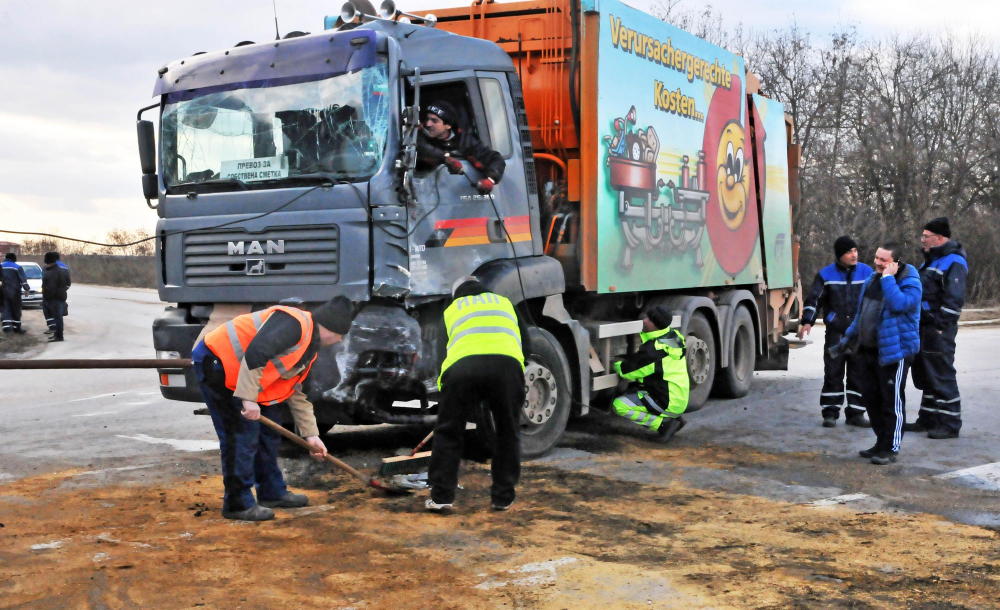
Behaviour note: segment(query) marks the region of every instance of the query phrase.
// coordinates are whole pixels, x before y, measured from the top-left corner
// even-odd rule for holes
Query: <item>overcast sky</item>
[[[45,231],[80,237],[103,236],[110,228],[153,228],[157,217],[142,200],[135,130],[135,111],[149,103],[157,69],[167,62],[197,52],[228,48],[242,40],[266,41],[275,37],[271,0],[172,0],[168,3],[115,0],[0,0],[0,181],[0,239],[5,239],[1,229]],[[974,30],[995,40],[1000,38],[1000,3],[993,0],[952,0],[946,3],[929,0],[716,0],[711,3],[725,14],[729,26],[741,23],[750,28],[781,28],[794,20],[818,37],[844,24],[855,24],[864,35],[879,36],[892,32],[932,31],[944,27],[960,35]],[[324,15],[337,14],[341,0],[276,0],[281,34],[294,30],[321,31]],[[467,0],[398,0],[402,10],[469,5]],[[629,4],[644,9],[658,0],[628,0]],[[693,9],[702,3],[686,0]]]

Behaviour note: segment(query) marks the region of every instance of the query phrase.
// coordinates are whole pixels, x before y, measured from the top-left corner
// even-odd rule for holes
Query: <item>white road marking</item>
[[[974,488],[983,490],[1000,491],[1000,462],[995,462],[974,467],[945,473],[933,476],[936,478],[945,480],[958,479],[957,483],[963,484]]]
[[[82,414],[78,414],[72,416],[74,417],[93,417],[102,415],[115,414],[121,411],[99,411],[97,412],[88,413]]]
[[[81,472],[74,476],[92,475],[95,474],[102,474],[107,472],[120,471],[127,471],[150,468],[160,464],[148,464],[146,465],[131,466],[123,467],[111,468],[99,470]],[[111,504],[105,507],[112,507],[115,505]]]
[[[487,590],[511,585],[516,586],[534,586],[554,584],[556,580],[556,568],[565,565],[576,562],[578,558],[572,557],[563,557],[558,559],[528,564],[507,571],[511,574],[531,574],[528,576],[505,581],[495,579],[491,579],[479,584],[474,588]]]
[[[152,401],[143,401],[139,402],[124,403],[115,406],[136,406],[147,405],[152,404]]]
[[[63,546],[64,543],[71,539],[60,540],[54,541],[47,543],[36,544],[31,546],[31,550],[44,550],[57,549]]]
[[[116,396],[120,394],[124,394],[130,391],[126,391],[122,392],[108,393],[90,397],[74,399],[67,402],[77,402],[90,400],[112,396]]]
[[[819,500],[807,503],[808,506],[817,508],[822,507],[827,507],[846,504],[847,503],[864,499],[869,498],[868,494],[860,493],[853,494],[847,494]]]
[[[143,392],[136,394],[139,396],[144,396],[157,395],[157,396],[161,395],[161,391],[156,391],[154,392]]]
[[[120,438],[135,440],[151,444],[166,444],[179,451],[194,452],[214,450],[219,450],[219,441],[163,439],[153,437],[143,434],[139,434],[134,436],[122,435],[116,435]]]

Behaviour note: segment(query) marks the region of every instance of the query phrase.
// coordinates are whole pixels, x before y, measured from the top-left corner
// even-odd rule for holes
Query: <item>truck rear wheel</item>
[[[752,320],[749,312],[746,307],[739,306],[736,310],[733,320],[733,337],[729,352],[730,356],[729,366],[718,372],[713,390],[716,395],[727,398],[737,398],[745,396],[750,389],[754,371],[756,351],[756,339]]]
[[[570,391],[568,360],[556,338],[546,330],[535,327],[528,327],[532,352],[525,365],[524,378],[526,397],[519,410],[521,441],[521,455],[523,459],[532,459],[543,456],[554,448],[562,437],[570,416],[572,399]],[[492,414],[482,405],[473,411],[476,429],[475,439],[484,447],[492,451],[495,431]]]
[[[713,331],[711,326],[702,312],[695,312],[689,319],[685,335],[686,345],[686,355],[690,380],[690,391],[687,411],[694,411],[700,409],[708,399],[714,381],[717,357]]]

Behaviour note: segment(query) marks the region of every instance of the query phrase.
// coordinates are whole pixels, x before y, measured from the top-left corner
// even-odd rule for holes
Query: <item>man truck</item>
[[[530,323],[532,353],[525,366],[526,400],[519,415],[524,456],[540,456],[557,445],[570,417],[608,406],[619,382],[612,363],[635,347],[643,310],[665,304],[686,337],[692,411],[712,394],[734,398],[748,393],[755,368],[786,368],[788,340],[801,299],[791,212],[797,201],[798,149],[782,105],[760,94],[757,80],[738,56],[615,0],[534,0],[504,3],[476,1],[468,8],[406,14],[386,0],[377,12],[366,0],[354,0],[316,34],[302,33],[179,59],[158,69],[154,105],[140,111],[138,125],[143,194],[159,216],[156,232],[159,297],[171,305],[153,322],[154,344],[160,358],[187,357],[199,336],[239,314],[289,301],[305,308],[341,294],[355,302],[357,317],[343,343],[321,352],[305,387],[323,431],[336,424],[431,423],[447,338],[442,315],[455,279],[473,274],[491,290],[509,298]],[[461,114],[459,126],[504,156],[507,171],[490,196],[477,193],[479,171],[465,162],[465,176],[417,166],[415,148],[423,106],[446,100]],[[199,390],[190,370],[161,368],[161,392],[167,399],[199,401]],[[480,413],[475,424],[488,444],[490,417]],[[153,108],[160,113],[157,125],[141,116]]]

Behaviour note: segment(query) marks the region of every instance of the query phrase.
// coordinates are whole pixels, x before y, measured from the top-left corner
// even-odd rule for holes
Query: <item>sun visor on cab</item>
[[[223,89],[242,84],[315,78],[345,73],[373,65],[376,61],[376,32],[357,29],[338,33],[326,33],[282,40],[250,44],[223,51],[200,54],[172,62],[159,70],[159,78],[153,91],[154,96],[207,88]]]

